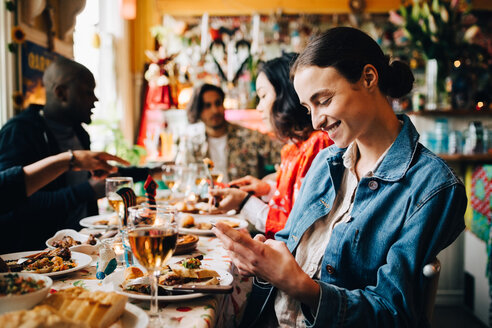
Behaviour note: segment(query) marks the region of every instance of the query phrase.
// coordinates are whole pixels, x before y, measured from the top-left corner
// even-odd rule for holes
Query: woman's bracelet
[[[241,211],[249,199],[254,193],[251,191],[250,190],[244,199],[243,199],[238,208],[238,214]]]

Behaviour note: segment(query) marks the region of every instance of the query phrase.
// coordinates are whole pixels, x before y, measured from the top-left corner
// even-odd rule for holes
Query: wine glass
[[[120,228],[122,228],[123,223],[124,209],[123,200],[120,195],[116,194],[118,190],[125,187],[132,188],[133,190],[133,179],[130,177],[112,177],[106,179],[105,187],[106,192],[106,196],[108,200],[109,205],[114,209],[118,216],[119,220]]]
[[[173,164],[169,164],[171,165],[163,165],[162,168],[162,179],[163,181],[169,189],[170,190],[172,191],[175,185],[177,178],[177,166]]]
[[[150,327],[161,327],[160,316],[158,309],[158,281],[160,273],[173,253],[176,247],[178,237],[177,212],[175,207],[167,205],[139,205],[128,208],[129,212],[127,234],[133,254],[139,263],[148,270],[149,274],[151,290]]]
[[[207,194],[207,177],[208,173],[206,164],[200,163],[191,163],[190,167],[192,171],[193,177],[194,180],[196,193],[200,196]]]

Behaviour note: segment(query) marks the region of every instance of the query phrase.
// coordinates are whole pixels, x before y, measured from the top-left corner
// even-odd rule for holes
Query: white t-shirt
[[[209,149],[208,149],[211,159],[214,163],[214,168],[211,172],[219,172],[223,174],[222,182],[226,183],[229,181],[228,172],[227,167],[228,169],[228,158],[227,135],[224,135],[220,137],[208,137],[208,145]]]

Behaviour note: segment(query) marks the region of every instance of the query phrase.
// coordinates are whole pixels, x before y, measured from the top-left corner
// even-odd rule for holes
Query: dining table
[[[187,257],[201,255],[203,256],[202,265],[217,270],[223,270],[229,272],[233,277],[233,292],[229,294],[211,294],[193,299],[173,301],[173,302],[160,301],[158,305],[164,327],[185,327],[208,328],[237,327],[239,322],[252,286],[252,278],[240,276],[218,238],[214,236],[199,236],[197,247],[192,253],[183,255],[173,256],[169,262],[171,263]],[[92,263],[85,268],[68,274],[59,278],[54,279],[51,294],[59,290],[75,286],[82,287],[91,291],[104,290],[103,280],[96,279],[96,266],[98,255],[94,253]],[[128,301],[148,312],[150,308],[150,302],[146,300],[130,299]],[[85,228],[79,232],[88,234],[94,232],[89,229]],[[116,269],[111,275],[125,269],[122,265]]]

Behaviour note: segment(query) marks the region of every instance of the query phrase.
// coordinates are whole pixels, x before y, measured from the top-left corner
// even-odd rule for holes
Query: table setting
[[[97,299],[122,297],[125,303],[112,327],[232,327],[238,325],[251,285],[251,279],[240,277],[221,243],[210,230],[219,221],[226,222],[236,229],[247,228],[247,222],[231,215],[195,214],[178,212],[174,206],[155,201],[156,182],[150,177],[145,185],[146,201],[138,205],[132,189],[132,181],[128,179],[106,182],[106,196],[115,212],[81,219],[80,223],[83,228],[79,231],[65,229],[58,231],[46,241],[47,250],[20,252],[0,255],[8,270],[13,275],[29,274],[35,280],[52,279],[47,294],[40,299],[38,304],[20,304],[17,312],[8,312],[7,316],[27,316],[30,311],[37,311],[40,319],[49,304],[60,304],[54,297],[64,297],[73,301],[80,294],[89,293],[84,297]],[[182,219],[191,216],[193,224],[182,225]],[[48,307],[55,315],[68,309],[62,307],[56,310]],[[45,262],[56,263],[50,268],[46,268]],[[7,274],[14,282],[21,278]],[[0,287],[0,300],[11,295],[3,295]],[[205,228],[197,228],[194,224],[204,224]],[[118,307],[114,305],[108,305],[112,310]],[[87,321],[87,315],[78,314]]]

